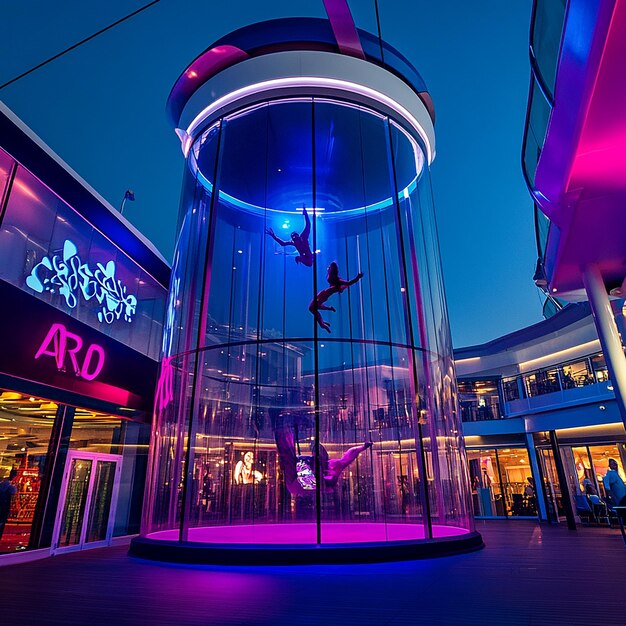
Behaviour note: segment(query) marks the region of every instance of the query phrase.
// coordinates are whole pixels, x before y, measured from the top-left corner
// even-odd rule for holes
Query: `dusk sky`
[[[541,299],[532,281],[535,259],[532,204],[521,174],[520,155],[529,80],[528,37],[531,0],[467,2],[456,0],[421,2],[414,0],[379,0],[383,38],[409,58],[424,78],[436,106],[437,157],[431,169],[453,340],[456,347],[481,343],[541,320]],[[222,3],[194,0],[162,0],[144,12],[1,91],[0,98],[62,158],[114,206],[119,206],[127,188],[135,190],[136,202],[126,204],[125,215],[170,260],[173,252],[183,164],[179,141],[166,120],[164,108],[171,86],[188,64],[212,42],[232,30],[261,20],[294,16],[325,17],[322,0],[285,1],[232,0]],[[68,0],[62,3],[24,0],[3,4],[0,25],[0,84],[148,3],[117,0],[97,4]],[[352,0],[350,4],[358,27],[376,33],[374,0]]]

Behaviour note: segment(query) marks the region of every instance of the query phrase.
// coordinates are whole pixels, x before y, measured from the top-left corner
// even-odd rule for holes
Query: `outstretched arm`
[[[303,206],[303,215],[305,219],[305,227],[301,234],[301,238],[308,240],[310,232],[311,224],[309,216],[305,208]]]
[[[290,241],[286,241],[281,239],[276,236],[272,228],[266,228],[266,234],[270,235],[278,244],[284,247],[289,246],[293,246],[294,244]]]
[[[340,281],[341,289],[349,287],[353,285],[363,278],[364,274],[361,272],[359,272],[356,277],[351,280],[347,281],[342,279]]]

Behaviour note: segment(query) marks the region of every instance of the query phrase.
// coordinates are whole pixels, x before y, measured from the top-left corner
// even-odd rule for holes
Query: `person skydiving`
[[[305,221],[305,226],[302,232],[299,234],[295,231],[291,233],[291,241],[283,240],[276,236],[272,228],[266,228],[266,233],[272,237],[281,247],[294,246],[299,254],[295,259],[297,264],[301,263],[308,267],[312,267],[314,258],[310,247],[309,240],[311,225],[309,215],[303,206],[303,214]]]
[[[320,442],[317,449],[311,441],[311,455],[299,455],[299,446],[296,436],[296,423],[289,423],[289,416],[280,414],[280,409],[271,407],[269,412],[275,427],[274,433],[279,459],[279,463],[283,472],[286,487],[291,494],[300,496],[309,494],[315,490],[317,484],[315,470],[319,461],[319,475],[321,479],[323,492],[332,492],[336,486],[344,470],[357,459],[359,455],[373,446],[372,441],[367,441],[361,445],[354,446],[345,451],[340,458],[330,458],[326,449]],[[315,454],[319,449],[319,455]]]
[[[324,320],[320,312],[321,310],[336,311],[334,307],[325,304],[328,299],[336,293],[341,293],[346,289],[360,280],[365,275],[360,271],[355,278],[351,280],[345,280],[339,277],[338,267],[337,263],[333,261],[329,266],[327,272],[327,280],[330,286],[318,292],[316,296],[311,302],[309,306],[309,310],[314,316],[315,320],[319,325],[323,329],[330,333],[330,324]]]

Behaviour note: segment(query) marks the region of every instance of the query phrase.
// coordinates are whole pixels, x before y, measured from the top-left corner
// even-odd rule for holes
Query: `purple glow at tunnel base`
[[[199,542],[207,544],[225,544],[304,545],[315,544],[316,526],[313,522],[299,524],[272,524],[205,527],[189,529],[188,542]],[[322,530],[322,544],[342,544],[424,540],[425,536],[423,524],[417,523],[386,524],[382,523],[324,523]],[[433,539],[462,536],[470,533],[467,529],[451,526],[432,525]],[[177,541],[179,536],[178,530],[168,530],[152,533],[146,537],[150,539],[164,541]]]

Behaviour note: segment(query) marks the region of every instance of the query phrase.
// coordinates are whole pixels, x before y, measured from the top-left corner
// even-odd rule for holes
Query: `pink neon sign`
[[[53,324],[35,355],[35,359],[45,356],[54,357],[58,370],[65,369],[65,364],[68,357],[73,370],[77,376],[89,381],[94,380],[102,371],[105,360],[105,353],[104,348],[96,344],[90,344],[85,353],[81,364],[79,360],[81,351],[84,346],[84,342],[80,336],[69,331],[61,324]]]

